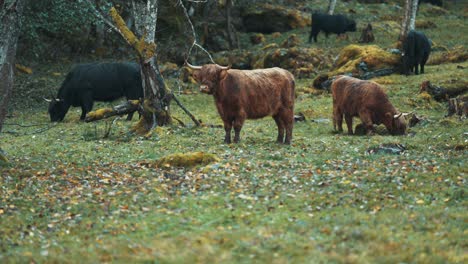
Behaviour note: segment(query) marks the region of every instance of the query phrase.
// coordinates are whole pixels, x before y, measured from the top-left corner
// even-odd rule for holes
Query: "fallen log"
[[[138,100],[129,100],[124,103],[120,105],[115,106],[111,108],[104,108],[89,112],[85,118],[85,122],[90,122],[108,118],[110,117],[119,115],[120,116],[138,111],[141,114],[143,110],[141,106],[142,102]]]
[[[427,80],[421,83],[420,89],[419,93],[426,92],[432,96],[436,101],[447,101],[451,98],[458,97],[456,96],[466,93],[468,90],[468,88],[463,82],[460,87],[455,87],[450,89],[435,85],[431,84],[431,82]]]

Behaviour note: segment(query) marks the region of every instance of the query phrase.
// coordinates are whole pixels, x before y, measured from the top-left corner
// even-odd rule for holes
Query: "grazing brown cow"
[[[294,76],[286,70],[279,68],[274,68],[254,70],[238,70],[220,66],[216,64],[209,64],[201,66],[193,66],[187,63],[187,66],[194,70],[193,77],[201,84],[200,91],[214,96],[216,106],[219,114],[224,123],[225,133],[224,143],[231,143],[231,131],[233,126],[235,131],[234,142],[237,143],[240,141],[240,131],[246,119],[256,119],[268,116],[272,116],[277,124],[278,130],[278,135],[277,139],[278,143],[290,144],[292,139],[292,134],[294,119],[294,113],[293,113],[295,94],[295,85]]]
[[[342,120],[344,114],[349,134],[353,134],[352,117],[359,117],[364,125],[366,129],[367,134],[370,135],[374,133],[373,124],[384,124],[389,132],[393,135],[401,135],[406,133],[406,122],[403,115],[396,110],[390,102],[387,96],[380,86],[374,82],[361,80],[356,78],[345,76],[340,76],[333,81],[331,88],[333,100],[333,118],[334,130],[343,131],[342,126]]]

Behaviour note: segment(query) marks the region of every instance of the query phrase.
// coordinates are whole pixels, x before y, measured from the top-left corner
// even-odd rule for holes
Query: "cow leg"
[[[373,124],[371,118],[371,113],[368,111],[363,111],[359,113],[359,116],[366,130],[366,134],[369,135],[373,135],[374,133],[374,129]]]
[[[313,26],[312,27],[311,32],[309,36],[309,43],[311,43],[312,36],[314,39],[315,44],[317,41],[317,35],[319,34],[320,30]]]
[[[241,130],[245,119],[241,118],[239,118],[234,120],[234,130],[235,134],[234,139],[234,143],[239,143],[240,141],[240,132]]]
[[[343,115],[338,109],[334,108],[333,115],[333,120],[334,130],[340,132],[344,131],[343,130],[342,127]]]
[[[283,124],[285,125],[286,135],[284,142],[284,144],[290,145],[292,140],[292,135],[294,120],[294,113],[292,109],[287,109],[289,110],[284,111],[282,115],[283,119]]]
[[[85,120],[86,114],[91,111],[93,106],[93,102],[91,100],[90,104],[88,101],[88,103],[84,103],[81,108],[82,108],[82,112],[80,118],[81,121]]]
[[[231,138],[232,122],[230,121],[224,121],[223,119],[224,123],[225,135],[224,143],[229,144],[231,143]]]
[[[351,135],[353,135],[353,131],[352,122],[353,117],[351,115],[345,114],[345,119],[347,126],[348,130],[348,134]]]
[[[278,114],[274,116],[273,117],[277,125],[278,130],[277,143],[283,143],[284,135],[285,126],[279,114]]]
[[[93,106],[93,97],[91,93],[91,92],[88,91],[83,94],[81,105],[82,111],[82,113],[80,117],[80,120],[84,120],[86,116],[86,114],[92,110]]]

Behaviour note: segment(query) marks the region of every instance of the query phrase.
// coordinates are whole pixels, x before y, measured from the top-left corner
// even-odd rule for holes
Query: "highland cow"
[[[372,135],[374,132],[374,125],[384,124],[388,131],[393,135],[401,135],[406,133],[406,122],[402,113],[399,113],[390,102],[387,96],[380,86],[374,82],[360,80],[356,78],[345,76],[340,76],[334,80],[331,87],[333,100],[333,121],[334,129],[342,132],[342,121],[344,116],[348,129],[348,134],[353,134],[353,117],[359,117],[364,125],[367,135]]]
[[[276,122],[278,129],[277,143],[291,144],[294,119],[295,81],[293,76],[289,71],[279,68],[275,68],[252,70],[244,70],[230,69],[230,67],[223,67],[216,64],[209,64],[201,66],[194,66],[187,64],[194,71],[193,76],[201,84],[200,91],[204,93],[213,95],[218,112],[224,123],[225,135],[224,143],[231,143],[231,131],[233,127],[235,133],[234,142],[237,143],[240,141],[240,132],[246,119],[256,119],[271,115]]]

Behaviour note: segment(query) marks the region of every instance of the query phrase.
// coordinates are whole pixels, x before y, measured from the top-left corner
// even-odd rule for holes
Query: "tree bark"
[[[7,114],[8,103],[12,92],[14,79],[14,74],[15,60],[18,36],[19,36],[20,28],[19,22],[23,9],[23,0],[13,0],[7,1],[0,0],[0,37],[0,104],[0,131],[2,130],[3,124]]]
[[[404,15],[403,20],[401,26],[401,30],[399,38],[400,46],[405,40],[407,35],[410,30],[414,30],[415,28],[416,17],[418,5],[418,0],[405,0],[405,4]]]
[[[236,44],[236,39],[234,35],[235,35],[234,28],[232,24],[232,18],[231,14],[232,4],[232,0],[226,0],[225,6],[226,26],[227,37],[230,51],[231,50],[238,46]]]
[[[328,12],[326,12],[330,15],[333,15],[336,4],[336,0],[329,0]]]
[[[167,90],[157,63],[155,38],[158,8],[158,0],[134,0],[132,3],[132,11],[135,21],[135,27],[137,32],[142,38],[137,38],[133,32],[128,28],[123,20],[114,8],[111,9],[111,16],[118,30],[125,39],[136,51],[139,59],[142,79],[142,84],[144,91],[144,97],[142,117],[139,122],[133,129],[139,133],[145,133],[157,126],[167,125],[171,122],[170,111],[170,94]]]

